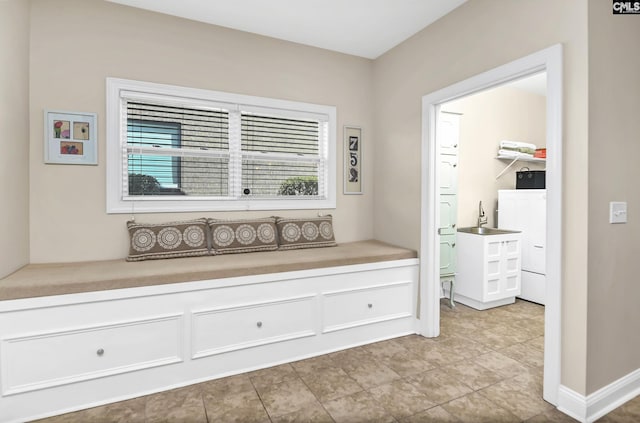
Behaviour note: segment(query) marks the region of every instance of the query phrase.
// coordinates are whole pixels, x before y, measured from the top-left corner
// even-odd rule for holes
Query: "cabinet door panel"
[[[457,195],[440,195],[440,225],[439,227],[441,235],[446,235],[455,234],[457,229]]]
[[[440,154],[458,155],[459,130],[459,123],[460,115],[450,113],[440,112],[437,127],[436,129],[438,142],[440,145]]]
[[[456,241],[456,234],[450,235],[442,235],[440,238],[440,275],[446,275],[455,273],[456,269],[457,255],[455,243]]]
[[[453,156],[441,155],[440,160],[439,179],[440,191],[440,195],[455,195],[457,192],[457,166],[458,160],[457,156]]]

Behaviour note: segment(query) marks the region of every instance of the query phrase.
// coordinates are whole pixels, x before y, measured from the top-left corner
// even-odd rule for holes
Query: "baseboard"
[[[584,423],[591,423],[625,403],[640,394],[640,368],[585,397],[562,385],[560,386],[558,394],[558,410]]]

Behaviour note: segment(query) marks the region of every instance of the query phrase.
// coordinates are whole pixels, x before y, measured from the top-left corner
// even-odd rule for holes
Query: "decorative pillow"
[[[207,222],[205,218],[195,220],[155,224],[143,224],[132,221],[126,222],[130,237],[130,248],[127,261],[140,261],[145,260],[209,255],[209,251],[207,239]]]
[[[211,235],[212,249],[215,254],[222,254],[239,253],[261,251],[272,251],[278,248],[275,218],[270,217],[268,218],[254,219],[250,220],[246,219],[225,220],[209,219],[208,223],[210,228]]]
[[[279,250],[325,247],[337,246],[335,241],[331,215],[312,218],[277,218],[276,223],[278,231],[279,245]]]

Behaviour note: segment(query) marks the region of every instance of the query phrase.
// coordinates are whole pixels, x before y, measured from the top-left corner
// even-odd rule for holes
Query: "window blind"
[[[324,196],[324,193],[319,191],[319,181],[321,156],[320,151],[321,122],[316,120],[298,119],[244,112],[241,116],[242,183],[243,195],[262,197],[300,196],[304,198]]]
[[[127,100],[125,104],[127,128],[126,156],[128,177],[126,193],[130,196],[163,196],[167,195],[196,196],[227,196],[229,192],[229,111],[218,109],[201,109],[176,105]]]

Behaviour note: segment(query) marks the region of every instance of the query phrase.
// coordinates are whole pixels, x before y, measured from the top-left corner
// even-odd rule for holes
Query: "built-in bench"
[[[375,241],[360,241],[335,247],[132,262],[121,260],[60,264],[30,264],[0,281],[0,414],[4,421],[20,421],[58,414],[296,360],[415,332],[417,295],[418,263],[416,252]]]

